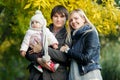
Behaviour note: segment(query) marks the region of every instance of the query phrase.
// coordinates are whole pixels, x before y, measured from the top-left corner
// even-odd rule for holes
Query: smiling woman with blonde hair
[[[72,40],[72,45],[73,46],[69,47],[66,45],[60,48],[62,49],[59,49],[63,52],[65,52],[68,57],[71,58],[71,63],[69,76],[69,80],[102,80],[101,71],[100,73],[101,67],[99,63],[100,57],[100,45],[99,40],[98,33],[95,27],[94,26],[89,20],[83,11],[84,10],[79,9],[76,9],[74,10],[70,13],[69,18],[68,17],[70,31],[68,33],[72,35],[70,35]]]

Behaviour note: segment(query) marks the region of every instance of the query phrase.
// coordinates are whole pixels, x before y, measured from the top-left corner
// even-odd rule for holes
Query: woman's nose
[[[75,19],[73,19],[73,22],[75,22]]]
[[[71,22],[72,23],[76,22],[75,21],[74,18]]]

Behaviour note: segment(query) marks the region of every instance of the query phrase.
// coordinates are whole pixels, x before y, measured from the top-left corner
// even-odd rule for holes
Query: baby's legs
[[[50,71],[54,72],[58,69],[59,65],[58,63],[54,63],[51,59],[50,61],[46,62],[47,66],[48,66]]]
[[[38,59],[38,62],[40,65],[41,61],[46,64],[46,69],[51,70],[49,71],[55,72],[59,66],[59,64],[57,63],[55,63],[51,60],[49,55],[45,56],[42,56],[42,59]]]
[[[43,72],[43,70],[41,66],[42,65],[33,65],[38,71]]]
[[[43,72],[42,66],[38,64],[38,61],[37,64],[32,65],[38,70],[38,71]],[[41,53],[34,53],[33,56],[35,56],[39,58],[42,56]]]

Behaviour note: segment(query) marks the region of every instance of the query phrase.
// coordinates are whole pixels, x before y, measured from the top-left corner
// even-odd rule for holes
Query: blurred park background
[[[100,61],[102,68],[102,72],[103,80],[120,80],[120,0],[0,0],[0,80],[27,80],[29,75],[29,73],[27,69],[26,69],[29,62],[24,58],[23,58],[19,55],[19,51],[20,45],[26,31],[29,27],[29,22],[32,15],[34,14],[35,10],[40,9],[43,13],[46,19],[47,19],[48,25],[51,23],[50,14],[51,11],[54,6],[60,4],[64,6],[70,11],[74,9],[79,8],[83,9],[88,17],[91,21],[96,27],[99,33],[100,40],[101,44],[101,61]]]

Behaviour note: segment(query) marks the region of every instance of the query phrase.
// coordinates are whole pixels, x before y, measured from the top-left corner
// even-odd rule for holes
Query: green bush
[[[101,49],[101,58],[102,72],[103,80],[120,80],[120,75],[119,77],[120,71],[120,61],[119,63],[120,59],[120,43],[116,42],[108,42],[110,43],[106,43],[106,45],[102,46]]]

